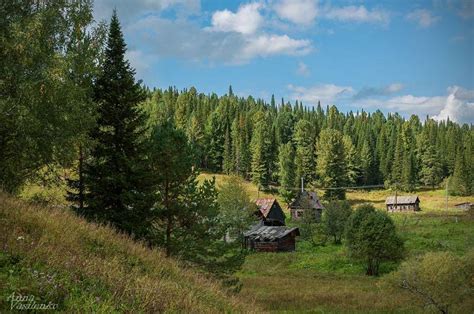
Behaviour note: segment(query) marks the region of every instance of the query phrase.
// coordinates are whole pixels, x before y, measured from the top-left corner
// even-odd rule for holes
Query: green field
[[[401,291],[395,292],[384,285],[384,275],[397,268],[398,263],[386,263],[382,265],[382,276],[375,278],[365,276],[364,265],[349,259],[344,245],[335,245],[329,242],[322,246],[313,246],[307,241],[297,241],[297,252],[283,253],[252,253],[247,259],[239,275],[243,283],[242,298],[255,298],[257,303],[263,308],[270,311],[296,312],[335,313],[399,312],[404,313],[422,312],[423,309],[415,305],[407,292]],[[404,241],[408,257],[431,251],[451,251],[462,256],[474,248],[474,220],[467,212],[455,209],[454,204],[472,200],[472,197],[449,197],[447,211],[445,189],[416,191],[420,198],[422,211],[415,213],[395,213],[391,214]],[[363,191],[348,191],[347,198],[354,207],[363,203],[371,203],[377,208],[383,210],[385,198],[393,193],[387,190]],[[200,179],[215,177],[218,185],[225,181],[225,175],[206,174],[201,174]],[[245,185],[251,199],[257,197],[257,188],[247,181]],[[284,204],[279,196],[260,192],[259,197],[277,197],[280,203]]]
[[[411,313],[424,311],[413,303],[409,294],[403,291],[393,291],[384,285],[384,275],[397,268],[398,263],[386,263],[382,265],[380,277],[372,278],[364,275],[364,265],[349,259],[344,245],[337,246],[328,241],[324,246],[313,246],[308,242],[298,240],[296,252],[286,253],[251,253],[238,275],[243,285],[239,300],[255,300],[257,306],[264,310],[282,312],[349,313],[363,313],[372,312],[383,313],[392,312]],[[474,249],[474,218],[466,212],[454,208],[454,204],[466,201],[472,201],[472,197],[449,197],[447,211],[445,190],[440,189],[416,191],[420,198],[422,211],[415,213],[395,213],[391,214],[405,243],[408,257],[431,251],[451,251],[461,256]],[[385,198],[393,192],[385,190],[363,191],[348,191],[347,197],[353,206],[368,202],[373,204],[377,208],[383,210]],[[57,188],[47,189],[32,184],[24,190],[22,196],[28,199],[46,199],[53,203],[59,204],[64,202],[61,189]],[[278,195],[267,192],[258,192],[256,187],[249,182],[244,182],[245,187],[251,199],[259,197],[277,197],[286,211],[286,206]],[[199,180],[215,178],[218,186],[224,182],[226,175],[203,173],[199,176]]]

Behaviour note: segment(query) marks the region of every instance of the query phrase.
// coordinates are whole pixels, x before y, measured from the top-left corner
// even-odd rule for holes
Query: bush
[[[403,252],[403,242],[396,232],[394,223],[390,217],[384,212],[377,211],[371,204],[365,204],[360,206],[350,217],[345,231],[346,237],[346,243],[351,257],[367,262],[366,275],[378,276],[379,272],[379,266],[382,261],[395,261],[401,259]]]
[[[334,244],[340,244],[344,233],[345,226],[352,212],[350,205],[347,201],[330,201],[326,206],[324,210],[323,215],[322,221],[325,227],[326,234],[334,239]]]
[[[473,252],[463,259],[450,252],[431,252],[421,256],[413,258],[403,263],[398,271],[388,276],[386,282],[392,287],[409,291],[414,300],[426,309],[435,309],[442,313],[447,313],[451,309],[456,308],[456,312],[470,312],[469,307],[472,311],[473,306],[472,293],[474,286],[472,279],[474,275],[474,256]]]

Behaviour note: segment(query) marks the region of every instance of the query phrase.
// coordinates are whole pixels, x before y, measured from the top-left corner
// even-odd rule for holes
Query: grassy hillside
[[[191,270],[183,268],[174,260],[166,258],[159,250],[151,250],[108,228],[88,223],[66,210],[29,205],[29,204],[0,193],[0,313],[10,309],[10,302],[6,300],[12,292],[24,295],[34,295],[37,303],[58,303],[58,309],[67,312],[95,312],[102,313],[115,311],[126,312],[200,312],[253,311],[257,309],[249,299],[242,301],[223,292],[220,285]]]

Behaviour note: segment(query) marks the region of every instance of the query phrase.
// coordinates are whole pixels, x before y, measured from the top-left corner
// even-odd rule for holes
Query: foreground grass
[[[4,194],[0,194],[0,312],[5,312],[11,308],[7,299],[10,294],[34,295],[37,303],[58,303],[58,309],[65,312],[97,312],[101,313],[118,312],[203,312],[256,311],[256,308],[249,299],[244,303],[240,300],[223,292],[219,283],[208,279],[202,275],[180,266],[177,261],[166,258],[159,250],[152,250],[109,228],[88,223],[66,210],[36,206],[12,198]]]

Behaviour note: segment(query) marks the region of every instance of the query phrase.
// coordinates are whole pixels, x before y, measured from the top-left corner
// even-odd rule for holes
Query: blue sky
[[[225,94],[231,84],[235,93],[242,96],[251,95],[269,100],[273,93],[278,100],[282,97],[292,102],[298,99],[310,107],[321,100],[322,106],[336,104],[342,111],[357,110],[398,112],[408,117],[413,112],[423,117],[429,115],[439,119],[449,118],[461,122],[474,123],[474,0],[448,0],[416,1],[402,0],[380,1],[264,0],[246,1],[174,0],[96,0],[94,13],[97,20],[109,18],[114,7],[118,12],[129,48],[127,56],[137,71],[137,76],[148,86],[165,88],[171,85],[180,89],[195,86],[199,92]]]

